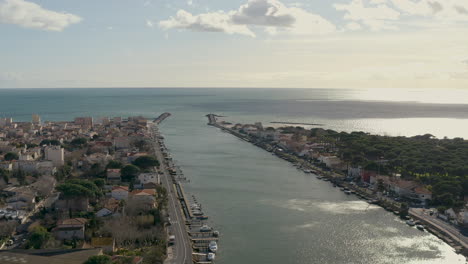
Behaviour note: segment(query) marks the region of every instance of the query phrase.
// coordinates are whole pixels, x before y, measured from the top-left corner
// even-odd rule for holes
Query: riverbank
[[[317,178],[325,181],[329,181],[335,187],[339,188],[348,195],[355,195],[359,198],[364,200],[371,204],[375,204],[380,206],[388,211],[392,212],[397,215],[400,215],[403,220],[409,219],[407,208],[402,207],[402,204],[388,197],[378,195],[374,192],[368,189],[351,182],[345,181],[345,175],[338,173],[325,170],[310,162],[298,156],[287,153],[277,146],[263,142],[260,142],[247,134],[241,133],[223,125],[223,123],[217,122],[215,115],[207,115],[209,121],[208,125],[216,127],[239,138],[265,150],[293,164],[297,169],[302,171],[305,173],[312,173],[316,174]],[[468,256],[466,246],[455,239],[447,233],[444,229],[439,226],[431,225],[425,221],[423,221],[415,215],[411,214],[412,217],[427,225],[426,229],[451,246],[459,253],[462,253],[465,257]]]

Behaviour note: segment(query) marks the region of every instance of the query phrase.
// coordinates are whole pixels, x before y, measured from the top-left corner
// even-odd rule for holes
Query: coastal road
[[[424,209],[418,208],[410,208],[410,213],[414,214],[420,217],[429,222],[435,226],[439,229],[445,231],[453,240],[457,241],[461,244],[466,248],[468,248],[468,237],[467,237],[462,234],[461,234],[459,229],[453,226],[438,218],[434,215],[435,216],[430,216]]]
[[[175,243],[173,246],[173,255],[166,260],[164,264],[192,264],[192,247],[186,228],[184,214],[183,216],[181,205],[174,190],[171,177],[165,163],[164,157],[161,150],[160,151],[161,146],[158,142],[158,138],[159,134],[155,127],[151,127],[154,140],[153,141],[153,145],[156,157],[160,163],[161,180],[162,184],[166,189],[168,193],[168,212],[171,219],[170,234],[175,236]]]

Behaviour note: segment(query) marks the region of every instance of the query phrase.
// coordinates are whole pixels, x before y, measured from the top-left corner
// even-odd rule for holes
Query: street
[[[468,247],[468,237],[467,237],[462,234],[461,234],[459,229],[440,219],[435,216],[431,216],[421,208],[410,208],[410,213],[414,214],[420,217],[429,222],[435,226],[439,229],[445,231],[453,240],[457,241],[461,244],[466,248]]]

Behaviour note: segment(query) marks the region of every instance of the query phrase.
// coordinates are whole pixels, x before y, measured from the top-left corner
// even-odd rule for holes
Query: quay
[[[208,225],[204,222],[208,217],[201,213],[199,204],[195,202],[191,203],[188,198],[181,183],[181,180],[186,180],[181,171],[174,163],[163,141],[164,137],[162,137],[158,129],[160,123],[171,115],[170,113],[163,113],[153,121],[152,128],[152,137],[154,140],[154,149],[155,155],[160,163],[159,172],[161,175],[161,182],[168,191],[168,214],[171,220],[169,223],[169,236],[175,236],[175,241],[170,246],[173,253],[171,257],[165,260],[164,264],[178,264],[201,263],[209,264],[213,263],[215,259],[210,260],[209,255],[214,259],[215,254],[209,247],[209,243],[213,241],[219,241],[219,231],[202,232],[201,228]],[[198,211],[197,215],[194,214],[194,204]]]
[[[461,233],[459,229],[452,226],[448,226],[449,224],[436,221],[437,220],[425,217],[423,213],[419,212],[417,208],[411,208],[403,207],[401,203],[392,200],[386,197],[379,197],[369,190],[350,183],[343,180],[344,176],[337,173],[322,170],[322,169],[299,157],[284,152],[275,146],[260,143],[253,140],[248,135],[240,133],[217,122],[216,115],[211,114],[207,115],[209,120],[208,125],[218,128],[225,132],[229,133],[245,141],[250,142],[256,146],[261,148],[291,163],[305,173],[314,173],[320,180],[329,181],[335,187],[339,188],[347,194],[352,194],[366,201],[371,205],[376,205],[380,206],[386,210],[400,216],[403,219],[415,219],[421,223],[423,223],[426,230],[445,242],[456,250],[456,252],[468,257],[468,238]],[[295,124],[289,122],[283,124]],[[275,122],[279,124],[284,122]]]

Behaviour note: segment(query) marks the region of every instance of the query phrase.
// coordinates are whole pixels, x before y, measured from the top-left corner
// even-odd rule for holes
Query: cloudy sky
[[[31,87],[272,87],[325,88],[468,88],[468,0],[98,0],[0,0],[0,88]]]

